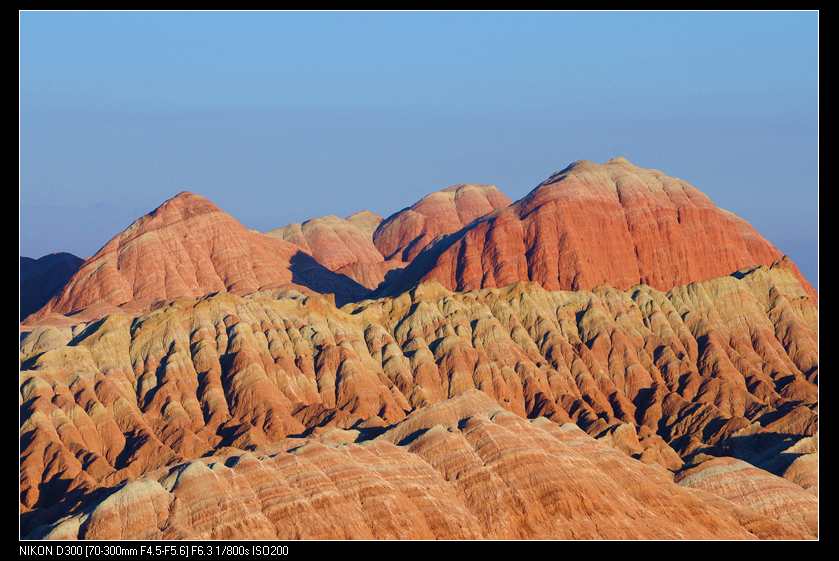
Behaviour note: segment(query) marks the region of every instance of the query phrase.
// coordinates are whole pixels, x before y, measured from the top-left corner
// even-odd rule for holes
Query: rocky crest
[[[548,289],[580,290],[605,285],[625,289],[641,283],[662,290],[727,275],[743,268],[776,263],[784,256],[740,217],[716,207],[704,194],[683,180],[671,178],[658,171],[637,167],[621,157],[601,164],[580,160],[548,178],[527,196],[508,207],[485,216],[469,226],[431,245],[390,287],[389,293],[396,294],[422,280],[434,280],[455,291],[507,285],[520,280],[533,280]],[[789,265],[812,297],[816,294],[790,261]]]
[[[81,311],[88,312],[81,317],[96,319],[121,307],[130,310],[146,310],[155,302],[184,297],[196,297],[219,291],[244,294],[293,282],[337,295],[358,297],[367,291],[348,278],[331,273],[306,253],[293,244],[250,231],[207,199],[189,192],[182,192],[165,202],[155,210],[137,220],[115,237],[81,266],[58,295],[51,299],[30,321],[37,321],[51,314],[76,314]]]
[[[364,210],[355,213],[347,217],[346,220],[357,227],[372,239],[373,234],[383,219],[380,215],[368,210]]]
[[[375,289],[382,283],[388,271],[406,266],[400,261],[391,260],[387,262],[373,243],[372,233],[382,219],[377,215],[365,211],[343,219],[336,216],[327,216],[289,225],[266,232],[266,235],[292,243],[311,255],[321,264],[330,270],[349,277],[368,289]]]
[[[603,165],[580,161],[551,177],[514,205],[492,186],[458,185],[429,196],[386,219],[365,211],[346,218],[323,217],[262,234],[247,229],[201,196],[181,193],[119,234],[82,265],[60,292],[22,324],[20,348],[20,502],[22,534],[32,538],[140,539],[333,538],[812,538],[818,536],[818,297],[793,263],[740,218],[720,209],[688,183],[616,158]]]
[[[493,185],[481,185],[465,184],[454,186],[432,193],[410,207],[402,210],[387,218],[379,225],[374,234],[375,245],[386,259],[390,260],[394,259],[409,262],[437,237],[457,231],[478,218],[510,204],[511,200]]]
[[[372,242],[372,236],[354,223],[347,219],[342,219],[336,216],[327,216],[309,220],[300,224],[293,224],[266,232],[267,235],[293,243],[313,256],[322,264],[333,271],[355,263],[376,263],[384,260]]]
[[[708,457],[696,466],[689,468],[678,474],[677,480],[680,486],[708,491],[740,506],[757,512],[770,519],[778,521],[791,531],[807,535],[818,535],[818,498],[792,482],[757,468],[741,460],[729,457]]]

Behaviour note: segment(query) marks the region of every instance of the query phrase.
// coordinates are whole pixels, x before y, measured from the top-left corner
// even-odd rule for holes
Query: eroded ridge
[[[378,539],[570,538],[575,539],[615,538],[632,539],[726,538],[733,539],[813,537],[808,528],[776,521],[763,510],[707,492],[675,484],[667,471],[634,460],[587,435],[571,423],[559,425],[542,418],[527,420],[500,407],[493,399],[477,390],[470,390],[457,397],[425,408],[373,440],[364,440],[359,430],[330,429],[305,439],[289,438],[273,451],[259,454],[249,452],[204,458],[157,471],[121,487],[53,525],[38,529],[43,537],[101,539],[237,539],[248,538],[315,539],[365,538]],[[814,502],[814,498],[794,484],[786,483]]]
[[[71,327],[40,326],[25,335],[21,344],[21,504],[26,532],[98,505],[131,505],[126,489],[156,496],[143,503],[163,519],[153,528],[175,537],[170,489],[141,478],[203,456],[224,458],[248,450],[264,456],[268,448],[306,437],[316,439],[328,427],[359,431],[350,441],[360,471],[379,469],[372,456],[417,469],[413,476],[449,482],[439,491],[448,498],[427,499],[455,519],[428,525],[427,536],[565,535],[550,514],[536,509],[543,526],[506,526],[471,508],[469,490],[445,477],[464,440],[476,454],[479,431],[469,442],[473,422],[456,423],[472,415],[453,413],[454,432],[426,427],[417,414],[459,406],[453,398],[478,391],[515,426],[539,427],[538,437],[549,450],[552,440],[542,435],[575,424],[597,440],[596,448],[672,483],[669,473],[701,464],[706,455],[739,457],[767,474],[785,475],[795,488],[812,487],[814,467],[800,441],[817,433],[817,306],[791,270],[779,264],[663,292],[642,285],[623,291],[605,287],[589,292],[551,292],[531,282],[458,294],[428,283],[396,298],[369,300],[336,309],[330,300],[305,290],[282,289],[241,296],[228,293],[172,301],[138,317],[121,313]],[[573,531],[579,536],[651,535],[605,521]],[[296,535],[271,519],[255,535]],[[540,471],[523,467],[521,477],[539,489]],[[92,519],[78,522],[80,534],[94,536]],[[434,460],[433,439],[453,439],[442,449]],[[189,469],[211,471],[215,482],[227,470],[198,466]],[[727,505],[736,504],[737,496],[719,497]],[[532,444],[534,457],[550,453]],[[359,521],[357,537],[368,535]],[[388,535],[397,536],[397,517]],[[555,509],[565,508],[558,494]],[[535,424],[523,419],[547,418]]]

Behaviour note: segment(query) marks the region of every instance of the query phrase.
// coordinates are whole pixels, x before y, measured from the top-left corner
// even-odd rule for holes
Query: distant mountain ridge
[[[156,302],[185,297],[196,297],[219,291],[228,291],[241,294],[296,283],[318,291],[335,294],[339,300],[360,298],[367,291],[348,277],[331,272],[294,244],[249,230],[204,197],[188,192],[181,192],[133,223],[107,243],[74,274],[63,288],[31,319],[37,321],[53,314],[63,315],[85,311],[84,317],[95,319],[120,308],[138,311],[146,310]]]
[[[26,257],[20,257],[20,316],[21,320],[40,309],[54,296],[58,293],[81,266],[84,260],[70,253],[60,252],[43,256],[37,259]]]
[[[403,273],[394,277],[384,293],[397,294],[424,280],[434,280],[453,290],[470,290],[488,287],[500,287],[522,280],[534,281],[549,289],[579,290],[605,285],[623,289],[642,283],[661,290],[727,275],[747,267],[774,264],[785,256],[741,217],[716,207],[710,199],[688,182],[667,176],[661,171],[641,168],[622,158],[615,158],[603,164],[580,160],[549,177],[521,200],[486,215],[467,226],[426,247]],[[816,293],[791,261],[785,260],[814,299]]]
[[[184,192],[177,195],[118,234],[94,256],[27,322],[38,322],[51,315],[85,312],[84,317],[99,318],[117,308],[144,310],[158,300],[200,296],[224,289],[241,294],[294,283],[334,296],[339,304],[373,296],[396,295],[423,281],[434,280],[453,290],[499,287],[522,280],[539,282],[544,288],[578,290],[607,285],[623,289],[642,283],[661,290],[727,275],[750,267],[782,263],[794,272],[812,299],[818,295],[793,263],[743,219],[718,207],[693,185],[655,170],[638,167],[624,158],[614,158],[603,164],[578,160],[550,177],[515,203],[494,185],[459,184],[431,193],[415,203],[385,218],[365,210],[346,217],[324,216],[261,233],[249,230],[202,196]]]
[[[333,215],[315,218],[267,231],[266,235],[292,243],[313,256],[320,263],[330,270],[347,276],[368,289],[374,289],[380,285],[391,268],[404,267],[404,263],[393,261],[387,263],[373,243],[373,232],[382,219],[379,215],[365,211],[351,215],[345,219]]]
[[[511,199],[493,185],[469,184],[457,184],[429,194],[411,206],[397,212],[383,220],[373,234],[374,243],[386,259],[394,259],[410,262],[426,247],[439,237],[457,231],[474,220],[507,206],[511,203]]]

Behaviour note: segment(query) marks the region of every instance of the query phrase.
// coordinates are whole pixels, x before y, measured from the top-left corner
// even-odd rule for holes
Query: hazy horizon
[[[21,14],[20,123],[21,147],[20,253],[31,258],[63,250],[87,258],[131,222],[183,189],[206,196],[250,228],[262,231],[326,214],[344,216],[366,208],[386,217],[433,191],[458,183],[493,183],[516,201],[553,172],[580,158],[601,162],[618,155],[691,182],[721,207],[739,214],[795,261],[814,286],[818,281],[818,13],[457,13],[183,13],[29,12]]]

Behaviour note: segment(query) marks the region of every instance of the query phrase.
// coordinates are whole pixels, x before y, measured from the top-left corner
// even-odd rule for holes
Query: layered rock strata
[[[21,344],[21,503],[29,530],[56,514],[77,508],[91,493],[200,456],[224,454],[226,450],[262,450],[294,435],[311,435],[325,427],[357,430],[368,439],[382,432],[400,433],[418,411],[477,389],[507,411],[523,419],[543,417],[560,426],[573,422],[604,445],[667,474],[699,454],[725,455],[748,449],[745,444],[787,439],[784,451],[796,440],[817,434],[817,311],[814,303],[791,270],[779,265],[680,287],[664,293],[643,285],[624,292],[606,286],[593,291],[555,292],[533,283],[455,294],[437,284],[425,284],[396,298],[368,300],[336,309],[331,300],[304,289],[267,290],[243,297],[228,293],[170,301],[141,316],[118,312],[98,321],[67,327],[40,326],[25,334]]]

